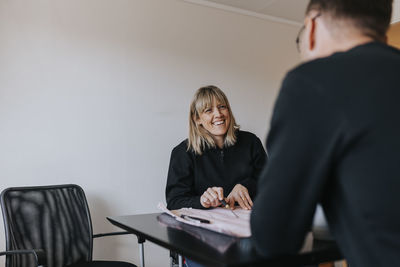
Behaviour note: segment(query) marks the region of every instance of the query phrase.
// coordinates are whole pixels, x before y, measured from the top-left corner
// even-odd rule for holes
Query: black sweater
[[[216,186],[224,188],[224,195],[227,196],[236,184],[241,184],[247,188],[253,200],[256,193],[256,187],[259,174],[263,167],[266,161],[266,154],[261,142],[254,134],[243,131],[237,131],[237,142],[232,146],[221,149],[217,148],[213,149],[205,149],[202,155],[196,155],[191,151],[187,151],[187,139],[173,149],[170,162],[166,190],[167,209],[178,209],[184,207],[202,208],[200,201],[200,197],[207,188]]]
[[[400,77],[400,51],[380,43],[369,43],[329,57],[311,61],[296,68],[287,75],[276,103],[267,144],[269,155],[268,165],[261,175],[258,190],[251,217],[252,235],[259,251],[266,256],[297,253],[312,222],[314,211],[318,202],[322,203],[331,230],[343,254],[352,267],[400,266]]]

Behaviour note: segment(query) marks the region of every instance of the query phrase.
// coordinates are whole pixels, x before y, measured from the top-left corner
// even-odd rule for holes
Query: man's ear
[[[306,16],[304,24],[306,25],[306,34],[305,38],[308,38],[308,45],[307,49],[311,51],[315,49],[316,44],[316,40],[315,35],[317,26],[316,23],[316,19],[319,15],[319,12],[316,10],[311,10]]]
[[[316,24],[316,20],[314,19],[310,19],[309,21],[310,25],[310,29],[308,35],[309,41],[308,46],[309,44],[309,50],[311,51],[315,49],[315,45],[316,39],[315,40]]]

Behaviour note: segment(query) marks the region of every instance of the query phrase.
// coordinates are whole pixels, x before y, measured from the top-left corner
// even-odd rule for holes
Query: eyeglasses
[[[301,49],[300,44],[301,40],[301,36],[304,31],[306,27],[306,25],[303,25],[300,29],[298,34],[296,38],[296,46],[299,53],[301,53]],[[315,21],[315,19],[316,19],[322,15],[321,13],[318,13],[316,16],[311,19],[311,21]]]
[[[298,34],[296,38],[296,47],[299,53],[301,52],[300,45],[300,37],[303,32],[305,29],[305,25],[303,25],[300,29]]]

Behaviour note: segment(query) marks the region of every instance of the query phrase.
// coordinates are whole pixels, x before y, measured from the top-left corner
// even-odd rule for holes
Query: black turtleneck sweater
[[[185,207],[203,208],[200,202],[200,196],[210,187],[222,187],[224,191],[224,195],[227,196],[236,184],[241,184],[247,188],[252,199],[255,197],[258,177],[266,161],[266,154],[260,140],[253,133],[242,131],[237,131],[237,142],[232,146],[221,149],[217,148],[205,149],[202,155],[197,155],[192,151],[187,151],[187,139],[173,149],[170,162],[166,190],[167,209],[177,209]]]

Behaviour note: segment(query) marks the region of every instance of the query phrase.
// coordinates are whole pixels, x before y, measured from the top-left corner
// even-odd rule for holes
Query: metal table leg
[[[178,261],[179,267],[183,267],[183,257],[180,255],[178,255]]]
[[[138,237],[139,249],[140,263],[140,267],[145,267],[144,248],[144,245],[145,239],[144,239],[140,237]]]

